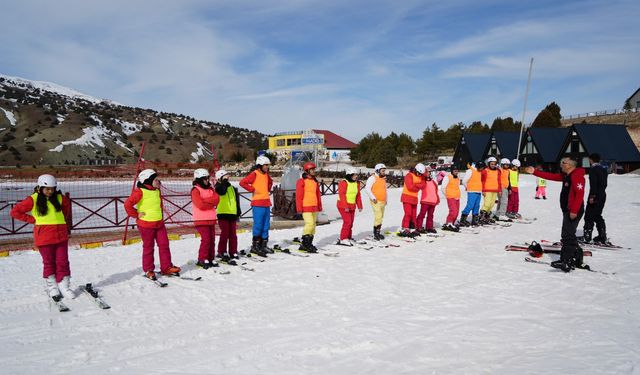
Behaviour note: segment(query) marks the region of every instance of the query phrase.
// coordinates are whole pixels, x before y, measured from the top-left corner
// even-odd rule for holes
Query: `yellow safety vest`
[[[57,211],[49,200],[47,200],[47,214],[43,216],[39,214],[36,205],[38,193],[31,194],[34,204],[31,213],[36,221],[35,225],[48,225],[67,224],[62,210]],[[57,195],[58,202],[62,203],[62,195]]]
[[[540,178],[538,178],[538,186],[542,187],[546,187],[546,179]]]
[[[142,188],[142,198],[137,204],[137,209],[139,213],[144,212],[144,216],[139,219],[141,220],[151,222],[160,221],[163,219],[163,215],[160,194],[160,189],[150,190]]]
[[[519,179],[519,172],[517,171],[511,170],[509,173],[509,182],[511,187],[518,187]]]
[[[358,182],[350,182],[346,180],[345,180],[347,183],[346,200],[348,204],[355,204],[358,192]]]

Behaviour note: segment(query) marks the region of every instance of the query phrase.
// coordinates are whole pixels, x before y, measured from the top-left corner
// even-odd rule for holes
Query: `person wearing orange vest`
[[[152,280],[156,280],[154,258],[154,242],[157,243],[159,252],[161,274],[170,276],[178,274],[182,269],[172,264],[168,235],[163,219],[163,215],[162,198],[160,190],[161,183],[156,172],[152,169],[146,169],[139,173],[137,185],[125,202],[124,205],[126,211],[129,216],[135,218],[138,229],[142,239],[142,267],[146,277]]]
[[[251,203],[253,215],[253,234],[251,252],[262,257],[266,257],[268,252],[273,252],[268,246],[268,241],[270,225],[270,205],[271,207],[270,193],[273,183],[271,176],[269,174],[269,169],[271,162],[268,157],[262,155],[257,157],[256,161],[256,165],[248,175],[239,182],[240,186],[246,190],[252,193],[252,198]],[[245,252],[241,250],[241,255]]]
[[[218,263],[214,260],[215,256],[215,230],[217,219],[216,207],[219,201],[219,197],[212,186],[210,180],[210,174],[206,169],[201,168],[194,170],[194,176],[193,187],[191,192],[193,221],[196,229],[200,235],[201,239],[196,266],[206,269],[213,267],[218,267]]]
[[[511,219],[506,216],[508,203],[509,191],[509,180],[511,165],[511,161],[507,158],[503,158],[500,160],[501,170],[500,168],[501,190],[501,194],[499,198],[495,214],[493,218],[500,221],[511,221]]]
[[[461,192],[460,190],[461,182],[458,175],[459,169],[455,165],[451,167],[451,171],[442,181],[442,190],[445,196],[449,210],[448,215],[442,229],[448,231],[459,232],[459,228],[456,224],[456,220],[460,209],[460,202]]]
[[[75,298],[75,294],[70,286],[70,267],[68,257],[68,237],[70,229],[71,209],[69,199],[57,189],[57,182],[54,176],[47,174],[39,176],[33,194],[21,201],[11,209],[10,214],[14,219],[29,223],[34,225],[34,244],[37,248],[42,258],[43,266],[43,276],[48,294],[54,301],[59,301],[61,297],[70,298]]]
[[[355,242],[353,238],[352,230],[355,217],[356,206],[360,213],[363,208],[361,199],[360,186],[357,173],[354,168],[348,168],[345,172],[346,176],[344,180],[340,181],[338,185],[338,192],[337,207],[343,221],[339,239],[337,243],[338,245],[349,246],[354,246]]]
[[[462,212],[460,223],[461,226],[476,226],[480,224],[478,220],[482,189],[482,179],[481,175],[486,166],[485,162],[479,161],[475,166],[469,166],[466,172],[463,180],[463,184],[467,192],[467,202],[465,207]],[[467,222],[468,213],[472,213],[472,219],[471,223]]]
[[[427,167],[427,171],[423,175],[424,185],[421,191],[420,211],[417,217],[417,230],[422,233],[437,233],[437,232],[433,224],[433,219],[435,208],[440,202],[440,198],[438,192],[438,186],[436,181],[431,176],[429,167]],[[423,228],[423,223],[426,215],[426,223]]]
[[[501,196],[502,187],[501,182],[501,172],[497,165],[497,160],[494,156],[487,158],[488,168],[482,171],[481,178],[482,176],[482,192],[484,199],[481,209],[479,219],[480,223],[488,224],[496,221],[491,218],[491,212],[497,198]]]
[[[404,215],[402,221],[402,227],[399,235],[405,237],[414,237],[420,234],[416,231],[411,231],[412,228],[417,229],[417,222],[416,213],[419,200],[418,196],[425,184],[422,176],[426,171],[426,167],[421,163],[418,164],[408,172],[404,179],[403,191],[400,199],[403,204]]]
[[[518,159],[514,159],[511,163],[511,170],[509,175],[508,200],[507,210],[506,215],[510,218],[521,218],[521,215],[518,213],[519,209],[519,167],[522,165]]]
[[[369,198],[374,214],[374,224],[373,229],[374,239],[379,241],[385,238],[381,233],[381,227],[384,215],[387,199],[386,168],[385,164],[379,163],[374,168],[375,173],[368,178],[365,187],[365,191]]]
[[[303,233],[301,243],[299,250],[312,253],[316,253],[317,249],[313,244],[315,232],[317,216],[318,212],[322,211],[322,205],[320,189],[316,177],[316,165],[312,162],[306,162],[303,167],[304,172],[301,177],[296,183],[296,209],[298,213],[301,213],[304,221]]]

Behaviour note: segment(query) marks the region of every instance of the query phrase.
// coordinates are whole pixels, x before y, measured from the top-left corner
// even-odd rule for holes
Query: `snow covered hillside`
[[[44,292],[40,254],[26,251],[0,260],[0,360],[3,374],[102,374],[106,373],[261,374],[640,374],[640,263],[637,215],[640,204],[640,176],[610,176],[605,216],[612,241],[633,250],[597,250],[586,261],[595,269],[616,274],[606,275],[579,270],[566,274],[544,265],[524,263],[525,253],[504,251],[503,246],[511,242],[559,238],[561,219],[558,203],[560,184],[549,182],[549,200],[534,200],[534,180],[530,175],[521,178],[521,213],[538,219],[531,224],[515,224],[511,228],[482,227],[479,234],[448,234],[431,242],[401,243],[401,247],[366,250],[331,246],[342,224],[339,220],[318,228],[317,242],[328,250],[341,252],[338,257],[315,255],[305,258],[276,253],[263,263],[246,262],[255,272],[228,267],[215,271],[194,269],[193,263],[199,240],[194,238],[171,242],[174,263],[183,267],[185,276],[203,276],[202,282],[163,278],[170,286],[159,288],[141,276],[141,245],[69,251],[74,285],[92,282],[113,308],[99,311],[85,295],[66,302],[72,311],[63,313],[51,310]],[[393,189],[383,228],[396,229],[401,219],[400,189]],[[356,214],[355,238],[370,235],[373,214],[367,204],[363,212]],[[271,232],[272,243],[300,235],[301,228]],[[334,197],[327,197],[323,203],[330,218],[338,217]],[[448,212],[444,203],[436,209],[436,220],[441,223]],[[239,239],[241,247],[249,245],[251,233],[243,233]],[[225,268],[232,271],[227,276],[218,273]]]

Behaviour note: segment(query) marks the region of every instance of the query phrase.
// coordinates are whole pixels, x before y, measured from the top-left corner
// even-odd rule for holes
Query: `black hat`
[[[486,168],[486,163],[482,161],[480,161],[476,163],[476,168],[478,169],[482,169]]]

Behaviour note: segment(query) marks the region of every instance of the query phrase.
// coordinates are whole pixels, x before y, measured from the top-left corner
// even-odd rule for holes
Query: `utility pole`
[[[521,126],[519,137],[519,141],[517,147],[516,159],[519,159],[520,155],[521,144],[522,136],[524,128],[528,97],[532,72],[532,68],[534,59],[535,58],[531,57],[527,83],[526,88],[525,94],[524,107],[522,115]]]

